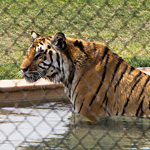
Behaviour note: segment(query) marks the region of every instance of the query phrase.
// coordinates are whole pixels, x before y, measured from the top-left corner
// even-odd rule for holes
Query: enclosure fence
[[[100,122],[94,124],[79,115],[74,114],[73,107],[64,93],[62,85],[53,84],[49,84],[43,80],[39,83],[27,85],[22,78],[20,71],[20,66],[26,56],[26,52],[32,41],[31,36],[31,31],[35,31],[41,35],[54,35],[58,32],[63,32],[66,36],[90,41],[98,42],[106,45],[114,52],[125,59],[127,62],[137,68],[150,66],[149,56],[150,48],[150,0],[61,0],[1,0],[0,9],[0,76],[0,133],[0,150],[25,149],[35,150],[56,149],[100,149],[104,150],[111,149],[117,150],[126,149],[130,150],[143,149],[150,149],[150,122],[148,118],[122,117],[111,116],[102,118]],[[14,89],[9,88],[10,85]]]

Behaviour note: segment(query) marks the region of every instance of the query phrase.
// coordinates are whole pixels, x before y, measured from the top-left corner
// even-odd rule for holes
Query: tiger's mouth
[[[30,73],[22,73],[24,78],[25,78],[26,81],[31,83],[35,82],[41,78],[42,76],[37,72],[34,72]]]
[[[46,76],[46,71],[42,72],[36,71],[30,72],[26,71],[28,72],[25,72],[21,70],[21,72],[26,81],[31,83],[35,82],[41,78],[49,79],[50,81],[55,82],[60,82],[60,75],[58,74],[61,74],[57,71],[52,73],[53,74],[47,74]]]

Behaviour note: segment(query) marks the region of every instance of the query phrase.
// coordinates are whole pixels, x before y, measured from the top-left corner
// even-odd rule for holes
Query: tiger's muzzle
[[[31,72],[28,71],[28,69],[21,69],[21,72],[23,76],[27,82],[32,82],[30,83],[35,82],[38,80],[42,77],[39,72],[35,71]]]

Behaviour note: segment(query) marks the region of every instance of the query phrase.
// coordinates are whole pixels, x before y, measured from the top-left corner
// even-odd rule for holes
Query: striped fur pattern
[[[145,116],[149,117],[150,113],[150,76],[138,70],[130,65],[120,57],[105,46],[99,43],[70,38],[66,38],[64,34],[60,32],[53,36],[41,36],[33,31],[31,35],[32,35],[33,41],[32,45],[28,49],[26,58],[23,62],[21,66],[21,70],[23,75],[28,82],[34,82],[41,78],[45,78],[50,80],[54,82],[60,82],[65,86],[65,91],[73,105],[75,111],[81,114],[89,119],[94,121],[99,119],[100,117],[108,115],[119,115],[136,116],[141,117]]]

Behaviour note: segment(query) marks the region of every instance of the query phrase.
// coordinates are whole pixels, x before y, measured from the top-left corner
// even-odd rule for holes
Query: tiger
[[[28,48],[26,57],[22,63],[20,68],[23,76],[27,82],[35,82],[41,78],[44,78],[55,83],[60,83],[64,86],[64,90],[71,102],[73,106],[74,111],[78,113],[92,121],[99,121],[102,117],[109,116],[121,116],[150,117],[150,76],[136,68],[127,63],[122,57],[120,57],[106,46],[97,42],[92,42],[84,40],[74,38],[66,37],[64,33],[59,32],[52,36],[46,36],[40,35],[32,30],[31,35],[33,41],[29,48]]]

